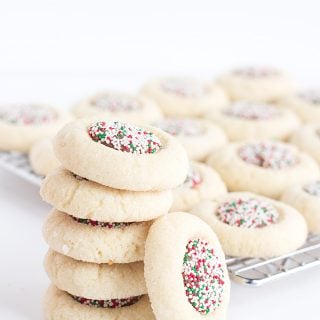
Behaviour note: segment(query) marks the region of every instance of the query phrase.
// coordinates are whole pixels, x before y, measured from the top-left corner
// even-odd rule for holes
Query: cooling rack
[[[320,264],[320,235],[310,235],[303,247],[295,251],[285,255],[269,259],[245,258],[227,257],[227,264],[231,279],[239,284],[251,287],[256,287],[287,276],[293,273],[305,270]],[[43,177],[36,174],[32,169],[29,162],[28,156],[24,154],[16,152],[0,152],[0,166],[39,187]]]

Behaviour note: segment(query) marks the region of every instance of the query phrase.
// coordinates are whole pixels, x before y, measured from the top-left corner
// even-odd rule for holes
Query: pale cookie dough
[[[46,176],[47,174],[60,166],[60,163],[56,157],[53,150],[53,146],[52,139],[48,138],[43,138],[34,143],[31,148],[29,154],[29,158],[30,164],[35,173],[39,175]]]
[[[313,89],[304,91],[295,94],[289,95],[285,97],[279,101],[280,104],[289,108],[293,110],[300,117],[302,121],[307,122],[320,122],[320,89]]]
[[[49,287],[44,300],[44,314],[45,320],[120,320],[155,320],[148,297],[146,295],[141,297],[137,302],[129,306],[113,308],[103,307],[99,307],[95,305],[89,305],[89,301],[82,299],[83,303],[78,302],[69,294],[58,289],[53,285]]]
[[[58,110],[46,105],[40,104],[9,104],[0,106],[0,150],[7,151],[11,151],[28,152],[34,143],[41,138],[46,137],[53,137],[60,128],[66,123],[71,120],[70,116]]]
[[[282,255],[290,252],[298,248],[304,244],[307,236],[307,227],[304,218],[293,208],[283,203],[251,193],[242,192],[240,193],[231,193],[217,198],[213,201],[204,201],[198,204],[192,211],[193,214],[199,217],[209,224],[217,235],[221,243],[223,249],[226,255],[241,257],[248,257],[267,258]]]
[[[170,211],[188,211],[192,209],[197,203],[203,200],[212,199],[223,194],[227,192],[226,186],[218,174],[210,167],[208,165],[196,162],[191,162],[190,169],[187,178],[183,184],[177,188],[173,190],[173,198],[174,200]]]
[[[211,83],[203,82],[197,79],[185,77],[169,77],[167,78],[162,78],[149,81],[142,87],[141,92],[155,101],[162,110],[165,115],[170,116],[204,116],[209,110],[226,106],[228,104],[229,100],[224,91],[218,86]]]
[[[299,125],[300,123],[299,118],[290,110],[284,108],[280,109],[271,104],[254,102],[238,101],[225,108],[213,110],[208,114],[208,118],[218,125],[224,130],[230,141],[240,141],[248,139],[273,139],[286,140]]]
[[[233,143],[221,148],[212,154],[208,159],[207,163],[218,172],[230,191],[250,191],[273,198],[279,198],[284,190],[289,186],[296,183],[304,183],[318,175],[319,169],[315,161],[308,155],[299,151],[295,146],[281,142],[271,141],[252,141],[248,142],[243,142]]]
[[[295,89],[291,79],[284,73],[276,69],[268,67],[247,67],[236,69],[227,74],[221,76],[218,80],[218,84],[222,86],[232,100],[263,101],[273,101],[289,94]]]
[[[73,122],[65,126],[57,135],[54,141],[54,149],[57,157],[64,167],[80,176],[112,188],[136,191],[143,191],[162,190],[174,188],[183,183],[188,171],[188,159],[185,151],[177,139],[158,129],[150,126],[139,127],[115,121],[106,122],[102,119],[81,119]]]
[[[290,142],[297,146],[299,149],[307,153],[311,156],[320,164],[320,122],[319,122],[315,124],[308,124],[302,127],[295,132],[290,139]]]
[[[153,125],[175,137],[179,140],[185,149],[190,160],[204,161],[210,153],[213,150],[226,144],[227,140],[226,136],[220,128],[209,121],[203,119],[187,118],[166,118],[157,122],[153,123]]]
[[[144,267],[143,262],[138,262],[122,264],[98,264],[79,261],[50,250],[45,257],[45,269],[52,283],[60,289],[73,295],[90,299],[106,300],[115,299],[120,299],[147,294],[147,291],[144,278]]]
[[[222,320],[226,319],[227,310],[229,302],[230,286],[229,278],[224,255],[217,237],[208,225],[196,217],[186,213],[172,213],[158,219],[151,227],[146,243],[145,266],[145,278],[149,296],[154,313],[157,320],[198,320],[209,319]]]
[[[105,91],[107,92],[102,92],[83,100],[73,108],[73,112],[76,117],[80,118],[94,116],[98,116],[110,120],[112,119],[126,122],[141,123],[149,123],[158,120],[162,118],[162,113],[156,104],[151,100],[141,95],[137,95],[121,92]]]
[[[145,242],[150,225],[148,222],[130,223],[105,223],[92,220],[78,219],[56,210],[53,210],[48,216],[45,222],[43,229],[44,238],[51,249],[77,260],[96,263],[129,263],[143,260],[144,256],[144,252]]]
[[[320,234],[320,179],[314,180],[304,185],[293,185],[288,188],[283,194],[281,198],[283,202],[287,203],[295,208],[303,215],[307,222],[309,231],[316,234]]]
[[[47,175],[42,184],[40,191],[43,200],[49,203],[57,209],[79,218],[101,221],[116,222],[131,222],[146,221],[154,219],[168,212],[172,203],[172,190],[138,192],[114,189],[96,183],[80,177],[61,167]]]

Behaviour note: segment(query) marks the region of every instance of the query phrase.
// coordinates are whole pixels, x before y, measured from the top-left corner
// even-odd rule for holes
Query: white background
[[[80,98],[102,88],[120,88],[134,90],[148,77],[161,74],[187,74],[210,78],[217,74],[240,64],[270,64],[286,69],[298,80],[301,86],[318,85],[320,77],[319,40],[320,21],[318,1],[198,1],[141,0],[129,1],[97,1],[49,0],[9,1],[0,0],[0,102],[13,101],[45,101],[65,108]],[[41,225],[49,207],[40,201],[37,189],[10,174],[0,170],[0,212],[1,216],[0,237],[0,319],[24,319],[41,320],[41,298],[48,282],[42,268],[42,259],[47,248],[41,237]],[[320,269],[318,268],[260,288],[249,289],[233,285],[229,319],[306,319],[319,320],[318,293],[320,289]]]

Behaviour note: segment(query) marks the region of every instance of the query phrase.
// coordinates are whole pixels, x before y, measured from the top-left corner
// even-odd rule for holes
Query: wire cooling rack
[[[275,280],[320,264],[320,235],[309,235],[309,236],[304,246],[295,251],[285,255],[269,259],[243,258],[227,257],[227,264],[231,279],[236,282],[242,285],[253,287],[259,286],[269,282]],[[35,185],[40,186],[43,177],[36,174],[32,169],[29,162],[28,156],[24,154],[15,152],[0,152],[0,166],[28,181]]]

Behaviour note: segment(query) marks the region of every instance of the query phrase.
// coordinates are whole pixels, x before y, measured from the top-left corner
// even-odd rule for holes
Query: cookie
[[[119,301],[119,300],[108,302],[86,299],[82,297],[74,297],[69,294],[58,289],[52,285],[49,288],[46,294],[44,302],[44,316],[46,320],[102,320],[151,320],[155,320],[148,297],[145,295],[141,297],[127,299],[127,305],[122,307],[117,306],[125,301]],[[111,303],[112,307],[105,307],[105,305],[110,305]]]
[[[320,122],[320,89],[311,89],[303,91],[294,94],[288,95],[279,101],[280,104],[289,108],[295,112],[299,116],[303,122]]]
[[[308,155],[299,151],[295,146],[288,144],[274,141],[260,140],[261,141],[240,142],[227,145],[212,153],[207,162],[212,167],[219,173],[230,191],[250,191],[273,198],[279,198],[284,190],[289,186],[296,183],[303,183],[308,181],[319,174],[319,169],[315,161]]]
[[[307,227],[304,218],[293,208],[283,203],[251,193],[243,192],[232,193],[219,197],[212,201],[207,200],[200,203],[192,210],[193,214],[199,217],[209,224],[218,237],[221,242],[222,247],[226,255],[241,257],[266,258],[283,255],[295,250],[304,244],[307,236]]]
[[[47,174],[60,166],[60,164],[54,153],[53,148],[52,140],[48,138],[43,138],[34,143],[31,148],[29,154],[29,158],[30,164],[35,173],[39,175],[46,176]]]
[[[185,77],[168,77],[149,81],[142,87],[141,92],[148,97],[156,102],[162,110],[165,115],[170,116],[187,116],[196,117],[205,115],[209,110],[226,106],[228,103],[228,98],[224,91],[218,86],[211,83],[201,81],[197,79]]]
[[[158,191],[136,192],[110,188],[96,183],[76,175],[61,167],[47,175],[42,184],[40,191],[43,200],[47,202],[57,209],[79,218],[101,221],[116,222],[135,222],[152,220],[168,212],[172,203],[172,194],[171,190]]]
[[[78,104],[73,108],[73,112],[76,117],[80,118],[94,116],[98,116],[110,120],[112,119],[126,122],[141,123],[148,123],[159,120],[163,116],[157,105],[151,100],[141,95],[137,95],[121,92],[105,91],[85,99]]]
[[[290,139],[290,142],[295,145],[301,150],[307,153],[311,156],[320,164],[320,122],[318,123],[312,124],[308,124],[300,128],[294,133]]]
[[[218,80],[218,84],[222,86],[232,100],[258,101],[259,102],[271,102],[289,94],[293,92],[294,86],[291,79],[284,73],[277,69],[270,67],[246,67],[242,68],[238,68],[227,74],[221,76]]]
[[[186,179],[184,183],[177,188],[173,190],[173,198],[174,200],[170,211],[189,211],[199,202],[206,199],[212,199],[223,194],[227,192],[226,186],[220,177],[212,168],[205,164],[197,162],[192,162]]]
[[[145,265],[145,279],[153,311],[157,320],[166,320],[170,319],[179,320],[215,319],[219,320],[226,319],[227,310],[229,299],[230,284],[223,251],[216,236],[208,225],[196,217],[186,213],[172,213],[158,219],[151,227],[146,242]]]
[[[278,108],[271,104],[263,103],[238,101],[225,108],[212,110],[208,115],[208,118],[218,125],[224,130],[230,141],[240,141],[248,139],[273,139],[286,140],[299,125],[300,123],[299,118],[290,110],[283,108]]]
[[[61,290],[65,291],[74,296],[83,297],[90,299],[104,300],[119,299],[147,294],[147,291],[144,278],[143,262],[138,262],[122,264],[98,264],[78,261],[50,250],[46,256],[44,265],[47,273],[52,283]]]
[[[175,136],[181,143],[185,149],[190,160],[204,161],[212,150],[226,144],[227,143],[227,139],[224,133],[221,129],[205,119],[179,118],[166,118],[157,122],[153,123],[154,126],[159,128],[173,136]]]
[[[0,150],[5,151],[11,151],[28,152],[34,143],[41,138],[46,137],[53,137],[61,127],[61,126],[70,121],[70,116],[67,115],[58,110],[46,105],[38,104],[9,104],[0,106]]]
[[[184,182],[188,169],[188,159],[186,153],[178,140],[159,129],[150,126],[140,127],[116,121],[107,122],[102,119],[83,119],[72,122],[59,131],[54,141],[54,149],[57,157],[64,167],[70,171],[80,176],[112,188],[135,191],[143,191],[162,190],[174,188]]]
[[[55,210],[48,215],[43,228],[43,232],[44,238],[50,248],[62,254],[78,260],[96,263],[129,263],[143,260],[145,242],[150,225],[148,222],[131,223],[117,222],[112,223],[106,222],[101,222],[93,220],[76,218]]]
[[[289,187],[284,192],[281,198],[282,201],[290,205],[298,210],[304,217],[307,223],[310,232],[316,234],[320,234],[320,215],[319,211],[320,205],[320,179],[316,180],[313,180],[303,185],[296,184]]]

